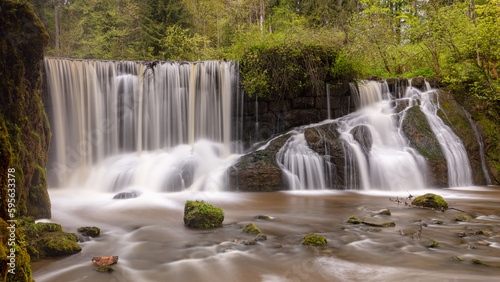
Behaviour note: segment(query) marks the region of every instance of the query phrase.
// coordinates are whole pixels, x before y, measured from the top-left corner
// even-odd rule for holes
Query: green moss
[[[460,262],[464,260],[458,256],[454,256],[449,259],[452,261],[456,261]]]
[[[446,201],[440,196],[435,194],[429,193],[428,192],[427,194],[417,197],[413,200],[411,204],[416,206],[429,207],[438,210],[444,210],[448,209],[448,205]]]
[[[434,240],[428,240],[430,241],[426,241],[424,244],[425,247],[430,248],[437,248],[439,246],[439,242],[438,242]]]
[[[114,268],[108,265],[103,265],[105,266],[99,266],[96,270],[96,271],[101,272],[113,272],[114,270]]]
[[[462,214],[463,215],[458,215],[454,216],[454,220],[457,221],[464,222],[468,221],[468,220],[467,216],[466,216]]]
[[[306,245],[317,246],[323,246],[327,245],[327,241],[324,236],[313,233],[310,233],[303,238],[302,243],[302,244]]]
[[[188,201],[185,203],[184,216],[184,222],[188,227],[195,228],[204,228],[221,227],[224,219],[224,214],[223,210],[217,207],[207,204],[203,201]]]
[[[248,224],[247,224],[243,230],[244,233],[257,234],[261,233],[261,231],[256,227],[254,223],[250,223]]]
[[[353,215],[349,217],[347,221],[349,223],[355,224],[359,224],[363,222],[362,221],[354,215]]]
[[[271,217],[264,215],[257,215],[259,216],[255,216],[254,219],[261,220],[271,220]]]
[[[82,233],[82,234],[87,236],[96,237],[100,235],[100,228],[96,227],[81,227],[77,229],[77,231]]]
[[[480,260],[476,259],[472,259],[471,261],[472,263],[477,265],[488,266],[487,264]]]

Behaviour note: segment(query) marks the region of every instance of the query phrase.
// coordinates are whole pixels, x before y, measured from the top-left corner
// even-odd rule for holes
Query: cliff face
[[[1,1],[0,8],[0,131],[2,142],[0,160],[2,181],[5,181],[6,168],[15,168],[17,216],[32,216],[36,218],[50,218],[50,201],[48,197],[45,176],[45,167],[50,137],[50,131],[48,121],[43,108],[41,97],[41,89],[42,81],[41,72],[44,49],[48,42],[48,36],[41,22],[27,5],[17,4],[11,1]],[[6,214],[2,212],[2,219]]]

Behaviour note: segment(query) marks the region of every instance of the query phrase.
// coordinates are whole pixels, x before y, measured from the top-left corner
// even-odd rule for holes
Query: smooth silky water
[[[36,281],[358,281],[373,280],[484,281],[497,279],[500,269],[500,187],[473,187],[464,175],[470,167],[458,139],[436,120],[433,130],[441,130],[453,147],[449,149],[452,160],[447,165],[457,168],[449,176],[452,189],[430,189],[425,186],[426,165],[424,159],[409,146],[401,133],[386,85],[369,81],[361,85],[357,98],[360,110],[338,120],[328,120],[322,123],[337,122],[348,154],[358,166],[360,178],[348,191],[332,190],[321,156],[309,149],[303,133],[306,126],[292,131],[292,136],[278,154],[278,162],[288,180],[290,192],[260,193],[227,192],[226,170],[240,157],[241,130],[232,130],[231,124],[241,124],[232,113],[242,114],[243,96],[236,88],[237,66],[234,62],[161,63],[154,71],[137,62],[111,62],[46,59],[45,64],[51,97],[53,140],[48,172],[52,205],[52,222],[61,223],[65,232],[75,232],[80,226],[99,226],[102,236],[80,243],[82,251],[72,256],[33,263],[33,276]],[[185,200],[204,200],[222,208],[225,213],[224,227],[198,231],[184,226],[183,212]],[[470,222],[455,222],[452,217],[463,213],[453,209],[443,212],[412,208],[390,201],[427,192],[439,193],[453,207],[474,216]],[[427,101],[419,105],[429,119],[436,117],[431,91],[422,92],[410,88],[405,94],[397,93],[411,105],[417,105],[417,100]],[[353,139],[350,130],[361,123],[374,135],[373,147],[364,163],[359,144]],[[350,215],[388,219],[396,223],[395,227],[379,228],[345,223]],[[91,259],[96,256],[120,256],[113,273],[97,273]],[[248,222],[254,222],[268,238],[252,246],[242,245],[241,241],[255,237],[241,232]],[[302,237],[312,232],[324,235],[328,242],[326,247],[301,246]],[[134,190],[140,197],[114,201],[115,194]],[[421,229],[420,239],[400,235],[400,229]],[[383,208],[391,208],[392,216],[382,216],[372,213]],[[423,245],[429,240],[439,241],[439,248],[428,248]],[[491,266],[474,265],[471,259],[478,259]],[[253,219],[258,215],[268,215],[272,220]],[[450,260],[455,256],[462,257],[462,263]],[[485,234],[472,234],[480,229]],[[469,234],[460,238],[459,233]]]

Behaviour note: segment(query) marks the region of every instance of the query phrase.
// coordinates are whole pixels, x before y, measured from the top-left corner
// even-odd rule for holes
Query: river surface
[[[135,199],[111,200],[114,194],[73,189],[50,189],[53,221],[62,224],[66,232],[75,232],[80,226],[97,226],[101,228],[101,236],[79,244],[83,249],[80,253],[55,260],[47,260],[33,264],[33,276],[36,281],[279,281],[497,281],[500,274],[500,187],[491,186],[421,191],[409,191],[415,196],[429,192],[440,193],[453,209],[442,212],[408,207],[390,200],[406,198],[409,192],[369,192],[335,191],[257,193],[146,193]],[[204,200],[222,208],[225,212],[224,227],[199,231],[185,227],[183,221],[183,208],[186,200]],[[96,256],[120,256],[113,273],[98,273],[91,259]],[[395,222],[396,226],[379,228],[363,224],[355,225],[345,222],[352,214],[360,218],[380,218]],[[243,245],[240,240],[252,239],[256,236],[242,233],[243,227],[252,221],[267,237],[267,241],[258,241],[256,245]],[[324,247],[301,246],[301,238],[312,232],[323,235],[329,243]],[[463,214],[462,209],[469,218],[470,222],[455,222],[454,216]],[[384,208],[392,210],[392,216],[374,215],[374,212]],[[400,235],[402,229],[412,229],[417,232],[413,237]],[[439,242],[437,249],[423,246],[430,240]],[[253,219],[259,215],[271,216],[271,220]],[[472,263],[472,259],[482,260],[487,266]],[[462,261],[451,260],[456,256],[460,257]]]

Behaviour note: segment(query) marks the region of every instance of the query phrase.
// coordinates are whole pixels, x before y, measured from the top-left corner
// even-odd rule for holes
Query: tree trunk
[[[261,34],[263,34],[264,30],[265,21],[264,18],[265,16],[264,1],[262,0],[260,4],[260,26]]]
[[[58,8],[58,4],[54,5],[54,11],[55,29],[55,49],[56,55],[59,55],[60,44],[59,41],[59,23]]]
[[[471,2],[472,6],[472,10],[473,14],[472,14],[474,22],[475,30],[475,44],[477,60],[477,65],[480,66],[480,58],[478,46],[478,42],[477,25],[477,18],[475,8],[475,1],[473,0]]]

